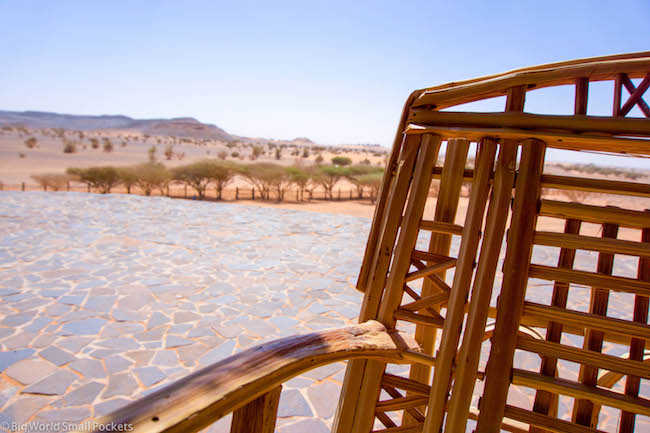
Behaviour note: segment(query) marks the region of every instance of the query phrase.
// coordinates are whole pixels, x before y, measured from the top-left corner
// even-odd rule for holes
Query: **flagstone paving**
[[[4,422],[46,421],[84,422],[105,414],[205,366],[256,344],[290,335],[352,324],[357,316],[362,296],[354,288],[371,220],[364,218],[229,204],[122,195],[101,195],[78,193],[0,192],[0,426]],[[337,362],[306,373],[283,384],[276,431],[280,433],[327,432],[331,427],[346,364]],[[631,320],[632,296],[611,293],[609,314]],[[531,281],[537,289],[526,294],[530,301],[549,302],[553,285],[540,281]],[[617,257],[616,274],[634,277],[638,260]],[[557,250],[535,247],[535,263],[556,265]],[[577,254],[576,268],[593,271],[597,254]],[[606,431],[616,426],[618,413],[604,410],[599,427]],[[513,398],[530,402],[534,396],[528,389],[513,387]],[[229,431],[230,415],[214,424],[209,430],[216,433]],[[516,362],[535,368],[538,358],[518,356]],[[573,365],[560,363],[559,368],[564,375],[578,374]],[[624,348],[608,343],[604,352],[620,356]],[[571,413],[570,401],[560,401],[560,413]],[[570,301],[571,307],[585,312],[589,304]],[[404,374],[405,366],[389,366],[391,374]],[[487,359],[488,343],[482,349],[482,363]],[[419,249],[426,249],[427,239],[419,238]],[[588,300],[582,287],[571,289]],[[458,243],[455,237],[451,254],[458,251]],[[453,269],[446,278],[451,282]]]
[[[25,193],[1,192],[0,203],[0,422],[60,420],[77,423],[100,416],[206,365],[261,342],[294,334],[351,324],[358,313],[361,295],[353,288],[370,222],[364,218],[235,205],[119,195],[98,195],[78,193]],[[345,364],[339,363],[285,383],[277,431],[327,431],[331,425]],[[211,431],[228,431],[228,418],[212,426]]]

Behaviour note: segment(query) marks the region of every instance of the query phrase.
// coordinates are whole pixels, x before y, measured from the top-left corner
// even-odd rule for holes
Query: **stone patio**
[[[361,260],[370,220],[363,218],[247,206],[121,195],[1,192],[0,197],[0,367],[0,422],[50,421],[80,422],[100,416],[206,365],[261,342],[294,334],[351,324],[358,313],[361,296],[353,287]],[[343,376],[344,364],[340,363],[313,370],[285,384],[279,411],[278,432],[329,432]],[[228,418],[212,426],[211,431],[228,431]]]

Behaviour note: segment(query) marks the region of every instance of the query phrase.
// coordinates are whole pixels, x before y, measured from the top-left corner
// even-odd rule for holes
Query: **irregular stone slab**
[[[79,359],[69,364],[69,368],[79,373],[86,378],[103,378],[107,376],[101,361],[94,359]]]
[[[56,343],[58,347],[68,350],[73,353],[77,353],[80,351],[90,343],[97,338],[91,337],[67,337]]]
[[[18,334],[8,338],[2,341],[7,350],[16,350],[16,349],[28,347],[30,342],[37,336],[33,333],[29,332],[22,332]]]
[[[174,335],[168,335],[165,341],[165,347],[168,348],[180,347],[181,346],[186,346],[194,343],[194,341],[186,338],[181,337]]]
[[[162,370],[157,367],[142,367],[134,369],[134,372],[137,376],[140,381],[145,387],[149,387],[159,382],[165,378],[166,374]]]
[[[4,418],[4,422],[15,423],[24,423],[40,410],[51,402],[51,398],[40,396],[21,396],[16,400],[0,414],[1,417]]]
[[[43,421],[73,423],[79,423],[92,415],[89,407],[78,407],[76,408],[67,408],[43,411],[39,412],[36,418]]]
[[[56,369],[56,366],[46,361],[35,359],[24,359],[26,360],[18,361],[5,370],[5,374],[24,385],[29,385],[34,383],[53,373]]]
[[[6,351],[0,352],[0,372],[4,371],[7,368],[17,362],[27,358],[31,356],[36,351],[33,349],[22,349],[10,351]]]
[[[72,406],[91,405],[102,390],[104,389],[104,385],[97,382],[90,382],[68,393],[58,401],[60,405]]]
[[[198,320],[202,317],[200,315],[192,312],[188,312],[182,311],[184,312],[178,312],[174,314],[174,322],[175,324],[179,324]]]
[[[118,355],[114,355],[105,359],[104,362],[109,374],[114,374],[124,372],[134,363]]]
[[[277,416],[280,418],[299,416],[312,416],[313,414],[306,400],[298,390],[290,389],[281,393]]]
[[[328,381],[325,381],[307,388],[308,397],[316,411],[318,416],[322,419],[328,419],[334,415],[340,394],[341,386]]]
[[[339,363],[328,364],[324,366],[308,371],[301,375],[313,379],[320,381],[337,373],[346,367],[344,363],[338,362]]]
[[[146,329],[151,329],[169,322],[170,318],[160,312],[154,312],[151,316],[147,322]]]
[[[104,402],[100,403],[94,406],[94,417],[98,417],[107,415],[114,411],[123,407],[130,403],[130,401],[126,399],[122,398],[117,398]]]
[[[81,320],[65,323],[62,327],[63,332],[69,335],[95,335],[99,334],[100,330],[107,322],[107,320],[98,318],[90,318]]]
[[[278,433],[328,433],[331,431],[327,426],[322,420],[318,419],[304,419],[296,423],[287,425],[275,431]]]
[[[172,367],[177,366],[179,361],[177,353],[173,350],[161,350],[156,353],[151,362],[155,365],[163,367],[168,366]]]
[[[61,366],[71,362],[77,358],[75,356],[55,346],[51,346],[39,352],[39,355],[57,366]]]
[[[121,373],[109,377],[108,386],[102,395],[103,400],[116,396],[130,396],[139,387],[136,381],[130,373]]]
[[[47,395],[61,395],[65,393],[68,388],[77,378],[75,374],[66,370],[59,370],[54,373],[22,390],[22,393],[38,394]]]
[[[10,327],[17,327],[29,322],[33,319],[36,313],[31,311],[25,312],[9,315],[5,317],[0,321],[0,325]]]
[[[235,346],[235,341],[229,340],[214,348],[207,352],[202,356],[198,360],[199,364],[204,365],[208,365],[220,360],[224,359],[232,354]]]
[[[45,317],[38,317],[32,321],[33,322],[23,328],[24,330],[29,332],[36,333],[40,331],[52,322],[52,319]]]
[[[134,339],[130,338],[115,338],[95,343],[99,346],[113,349],[117,349],[122,351],[133,350],[140,348],[140,345]]]

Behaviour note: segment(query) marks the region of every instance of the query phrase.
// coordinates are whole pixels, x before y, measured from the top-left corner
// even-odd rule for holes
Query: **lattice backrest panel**
[[[359,321],[377,319],[388,327],[411,330],[423,351],[405,353],[411,367],[364,360],[349,361],[333,432],[403,432],[514,431],[630,432],[650,430],[650,388],[644,383],[650,376],[645,346],[650,336],[647,299],[650,294],[650,213],[638,208],[644,199],[650,208],[650,184],[560,175],[544,171],[547,149],[608,152],[644,157],[650,155],[650,120],[626,117],[634,106],[650,118],[642,95],[650,85],[650,54],[645,53],[548,65],[416,92],[407,101],[380,195],[358,283],[365,296]],[[526,94],[533,89],[566,84],[575,85],[575,116],[536,115],[524,113]],[[613,115],[606,117],[586,116],[590,80],[614,82]],[[503,114],[439,111],[449,107],[505,94],[507,103]],[[585,194],[605,194],[640,197],[629,209],[609,207],[602,199],[589,204]],[[622,88],[631,95],[625,100]]]

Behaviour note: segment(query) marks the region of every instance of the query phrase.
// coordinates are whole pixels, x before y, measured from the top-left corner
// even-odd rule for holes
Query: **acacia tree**
[[[42,175],[32,175],[31,177],[40,184],[43,189],[45,190],[49,189],[53,191],[58,191],[63,189],[68,186],[70,181],[73,181],[77,179],[77,177],[72,175],[66,174],[44,174]]]
[[[324,188],[326,195],[330,200],[333,199],[333,190],[336,184],[344,177],[348,175],[349,169],[345,167],[335,166],[317,166],[312,176],[313,181]]]
[[[304,193],[307,189],[311,179],[311,177],[309,173],[301,167],[294,165],[286,168],[287,174],[288,172],[290,182],[294,184],[298,188],[301,202],[304,200]]]
[[[205,197],[205,192],[210,183],[214,180],[214,165],[212,161],[208,160],[201,160],[194,163],[174,168],[172,171],[172,178],[186,183],[196,190],[198,195],[199,199],[203,200]]]
[[[222,199],[222,192],[225,186],[227,186],[232,180],[239,170],[238,164],[228,161],[222,161],[214,160],[216,161],[211,161],[213,166],[212,179],[215,184],[217,192],[217,199],[220,200]]]
[[[283,199],[286,190],[290,183],[290,177],[285,167],[271,163],[256,163],[243,167],[241,173],[250,183],[260,191],[263,200],[268,200],[270,197],[270,190],[274,191],[279,201]]]
[[[363,193],[365,189],[370,186],[366,182],[362,182],[361,179],[368,175],[378,174],[380,179],[383,174],[383,168],[379,167],[374,167],[367,165],[355,165],[350,167],[349,168],[346,177],[357,189],[357,195],[359,199],[363,198]],[[366,178],[364,180],[366,181],[370,178]]]
[[[145,163],[133,167],[136,174],[136,180],[135,184],[144,191],[145,195],[149,196],[153,190],[158,189],[163,194],[165,189],[171,180],[172,178],[170,173],[165,166],[159,163]]]
[[[125,186],[127,190],[127,194],[131,194],[131,188],[137,184],[138,177],[136,167],[119,167],[117,169],[121,184]]]
[[[359,176],[357,180],[359,184],[360,184],[369,189],[370,197],[372,204],[376,201],[383,177],[383,173],[377,172]]]
[[[67,168],[66,173],[70,175],[77,176],[81,182],[86,183],[89,187],[97,189],[102,194],[110,193],[111,189],[121,181],[117,170],[114,167],[106,166],[104,167],[76,168]]]

